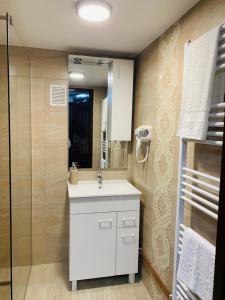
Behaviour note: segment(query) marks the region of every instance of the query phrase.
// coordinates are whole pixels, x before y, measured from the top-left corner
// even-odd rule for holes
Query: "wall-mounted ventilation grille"
[[[65,85],[50,85],[50,106],[66,106],[67,102],[67,89]]]

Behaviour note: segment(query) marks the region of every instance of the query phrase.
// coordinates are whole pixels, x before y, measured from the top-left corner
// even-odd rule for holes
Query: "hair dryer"
[[[149,153],[150,146],[150,142],[152,137],[152,127],[150,126],[141,126],[137,128],[136,128],[135,132],[136,140],[136,158],[138,163],[143,163],[147,160]],[[144,159],[140,160],[139,159],[139,154],[141,147],[142,143],[144,143],[146,147],[146,153]]]

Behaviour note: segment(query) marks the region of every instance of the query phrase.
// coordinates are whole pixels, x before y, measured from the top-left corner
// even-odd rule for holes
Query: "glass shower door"
[[[9,143],[10,141],[9,136],[10,132],[9,127],[9,95],[8,72],[8,35],[6,19],[6,16],[1,16],[0,19],[0,299],[5,300],[11,299],[11,230],[10,223],[11,225],[10,194],[10,152]]]
[[[9,24],[9,19],[7,15],[0,18],[0,127],[0,300],[11,300],[9,299],[21,300],[25,299],[30,273],[32,258],[32,178],[31,111],[31,66],[29,52],[22,44],[15,27]]]
[[[31,63],[29,53],[29,49],[24,46],[18,33],[16,23],[9,27],[9,75],[10,97],[10,132],[11,166],[11,189],[12,233],[12,292],[13,300],[24,300],[29,280],[32,259],[32,170],[31,120]]]

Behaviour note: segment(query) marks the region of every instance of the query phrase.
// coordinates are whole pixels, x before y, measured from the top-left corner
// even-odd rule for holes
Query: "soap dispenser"
[[[72,167],[70,169],[70,175],[69,180],[70,184],[75,185],[78,183],[78,171],[77,166],[78,168],[78,163],[76,162],[72,162]]]

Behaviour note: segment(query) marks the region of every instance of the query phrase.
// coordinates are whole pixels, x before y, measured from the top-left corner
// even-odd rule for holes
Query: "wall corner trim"
[[[151,262],[141,249],[140,250],[140,255],[142,256],[144,265],[145,265],[147,270],[154,278],[160,288],[164,294],[169,300],[170,298],[171,292],[164,283],[159,275],[153,266]]]

